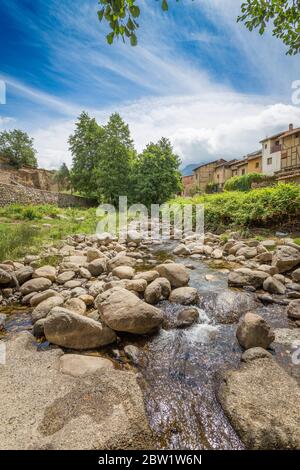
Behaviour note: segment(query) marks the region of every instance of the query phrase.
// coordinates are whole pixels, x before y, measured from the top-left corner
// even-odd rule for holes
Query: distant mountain
[[[193,175],[193,171],[197,166],[198,168],[199,164],[193,163],[188,165],[182,169],[181,168],[181,172],[182,176],[189,176]]]

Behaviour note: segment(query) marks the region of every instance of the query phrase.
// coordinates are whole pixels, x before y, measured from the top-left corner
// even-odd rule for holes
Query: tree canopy
[[[60,167],[56,172],[54,178],[58,185],[60,191],[61,190],[66,190],[68,191],[72,189],[71,177],[70,172],[66,164],[62,163]]]
[[[274,36],[282,40],[288,48],[287,54],[293,55],[299,53],[300,49],[300,0],[245,0],[241,6],[241,14],[236,21],[243,22],[250,31],[259,27],[259,33],[263,35],[268,24],[271,23],[272,32]],[[99,20],[107,22],[111,30],[107,36],[107,43],[112,44],[115,38],[121,37],[125,43],[127,38],[132,46],[137,46],[137,29],[140,27],[137,21],[140,16],[141,12],[139,5],[142,0],[98,0],[101,7],[98,13]],[[164,12],[168,11],[170,0],[155,0],[160,3],[161,7]]]
[[[0,132],[0,155],[6,158],[9,164],[19,169],[20,168],[26,166],[36,168],[37,166],[36,151],[33,146],[33,139],[29,137],[27,133],[17,129],[9,131],[4,131]]]

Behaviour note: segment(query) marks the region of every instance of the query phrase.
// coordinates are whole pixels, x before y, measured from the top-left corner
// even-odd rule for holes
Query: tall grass
[[[15,259],[24,256],[26,253],[28,248],[35,243],[36,239],[39,237],[39,233],[37,229],[26,225],[17,225],[9,227],[5,226],[0,226],[0,262],[10,258]]]

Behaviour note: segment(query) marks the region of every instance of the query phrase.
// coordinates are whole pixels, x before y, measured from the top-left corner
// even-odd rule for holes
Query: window
[[[255,167],[255,168],[259,168],[259,162],[256,162]]]
[[[242,175],[245,175],[245,169],[242,169],[242,173],[241,171]]]
[[[275,143],[276,147],[277,146],[280,144],[279,140],[276,140]]]
[[[265,147],[266,150],[268,146],[267,142],[264,147]]]
[[[267,164],[270,165],[272,164],[272,158],[268,158],[267,160]]]

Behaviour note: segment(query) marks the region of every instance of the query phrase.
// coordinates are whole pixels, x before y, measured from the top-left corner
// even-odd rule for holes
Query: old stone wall
[[[67,207],[91,207],[97,205],[94,200],[77,196],[55,192],[45,191],[30,187],[6,184],[0,182],[0,208],[12,204],[25,204],[23,205],[32,204],[36,205],[45,204],[51,204],[62,208]]]

